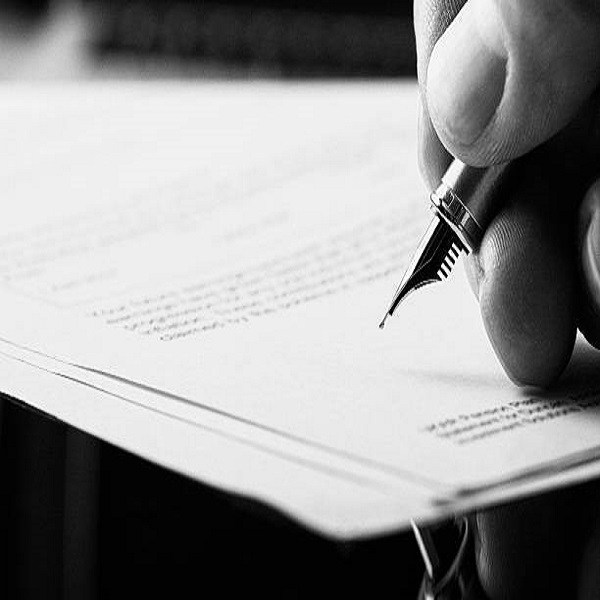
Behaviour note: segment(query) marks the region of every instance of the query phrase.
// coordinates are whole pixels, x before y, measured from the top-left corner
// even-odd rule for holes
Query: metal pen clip
[[[413,521],[411,522],[418,546],[425,564],[425,571],[419,592],[418,600],[465,600],[472,597],[480,590],[475,567],[470,528],[468,518],[464,517],[456,521],[437,528],[428,528],[420,527]]]

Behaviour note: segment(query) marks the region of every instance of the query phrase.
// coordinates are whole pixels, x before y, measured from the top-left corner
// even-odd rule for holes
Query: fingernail
[[[491,22],[495,16],[485,16],[486,23],[472,11],[467,11],[467,4],[435,46],[429,63],[427,79],[427,98],[430,114],[442,140],[449,144],[451,148],[469,146],[479,138],[495,113],[503,94],[506,76],[506,55],[501,46],[501,37],[498,32],[490,34],[499,24]]]

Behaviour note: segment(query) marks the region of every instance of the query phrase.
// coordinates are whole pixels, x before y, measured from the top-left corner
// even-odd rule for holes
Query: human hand
[[[480,248],[467,259],[470,282],[479,299],[483,319],[490,341],[509,376],[518,383],[547,386],[561,374],[571,355],[577,327],[595,347],[600,347],[600,112],[600,0],[415,0],[418,70],[422,104],[419,153],[421,169],[430,189],[435,187],[453,155],[472,165],[483,166],[522,157],[518,178],[510,184],[504,206],[488,227]],[[592,483],[479,513],[474,518],[476,564],[483,589],[489,598],[600,598],[600,482]]]
[[[479,298],[482,316],[490,341],[509,376],[518,383],[545,386],[557,379],[569,360],[578,326],[595,346],[600,344],[600,181],[592,182],[600,172],[600,103],[595,92],[600,81],[600,3],[596,0],[415,0],[415,17],[422,110],[420,129],[420,164],[426,181],[433,189],[450,161],[450,153],[471,165],[484,166],[524,156],[520,176],[511,188],[503,208],[490,225],[479,249],[468,261],[469,278]]]

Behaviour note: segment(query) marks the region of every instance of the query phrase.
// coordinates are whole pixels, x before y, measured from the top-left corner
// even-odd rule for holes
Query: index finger
[[[426,78],[428,65],[431,54],[436,43],[461,9],[467,0],[414,0],[414,17],[417,48],[417,70],[421,96],[421,109],[419,127],[419,146],[418,153],[420,170],[426,182],[431,189],[436,187],[443,173],[451,161],[451,157],[441,143],[434,129],[427,110],[426,99]]]

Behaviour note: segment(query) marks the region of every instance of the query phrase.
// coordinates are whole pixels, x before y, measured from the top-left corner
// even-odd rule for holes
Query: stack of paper
[[[216,486],[263,500],[321,532],[342,537],[363,536],[405,527],[411,517],[427,520],[600,473],[600,379],[596,356],[580,347],[562,389],[546,394],[516,389],[501,372],[483,332],[476,304],[461,273],[407,301],[383,333],[376,327],[430,214],[415,162],[417,91],[413,85],[282,85],[281,84],[117,85],[6,87],[0,90],[0,183],[4,206],[0,223],[0,389],[73,425],[167,467]]]

